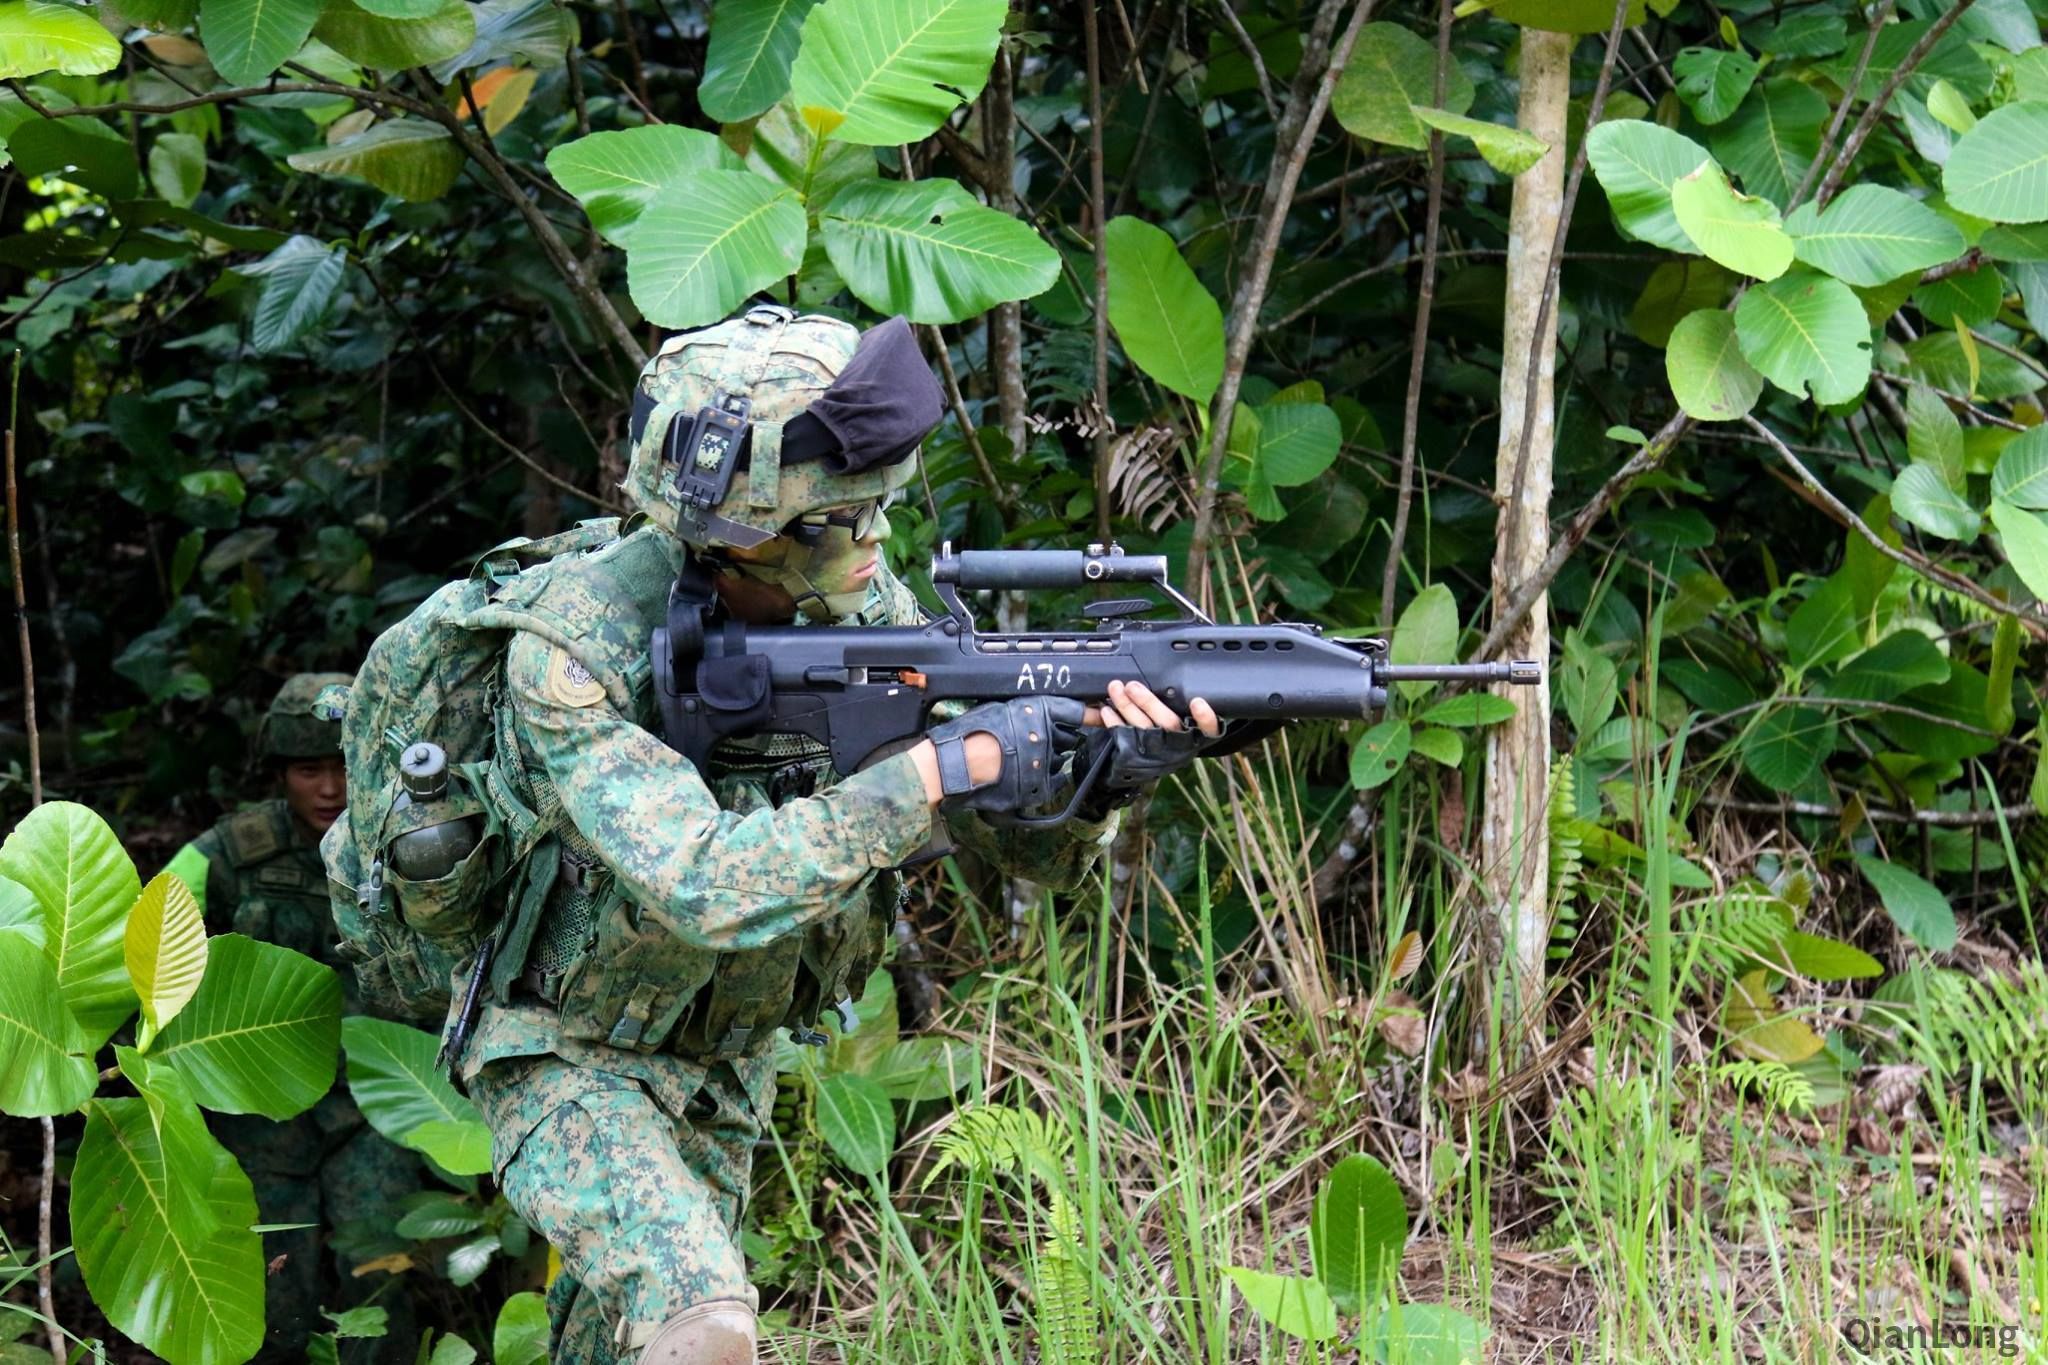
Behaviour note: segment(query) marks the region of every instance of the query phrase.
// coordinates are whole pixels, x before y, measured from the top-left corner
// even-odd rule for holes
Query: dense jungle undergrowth
[[[0,329],[21,359],[9,412],[9,582],[23,623],[0,736],[0,1154],[0,1365],[72,1357],[237,1363],[253,1352],[265,1262],[201,1112],[299,1113],[344,1056],[364,1114],[441,1165],[436,1187],[341,1241],[364,1286],[411,1288],[431,1338],[380,1345],[390,1360],[536,1362],[549,1257],[493,1190],[467,1103],[432,1080],[430,1035],[341,1014],[317,963],[227,935],[203,943],[158,870],[182,842],[264,786],[246,755],[258,713],[289,673],[354,667],[373,636],[499,541],[614,513],[632,378],[663,337],[765,297],[862,321],[910,317],[952,409],[893,524],[889,561],[929,601],[933,549],[1105,540],[1168,556],[1178,583],[1219,613],[1391,636],[1398,661],[1542,658],[1541,690],[1400,685],[1385,718],[1299,725],[1141,801],[1089,889],[1057,900],[962,860],[922,873],[854,1034],[781,1055],[786,1070],[745,1238],[779,1360],[821,1363],[2048,1360],[2048,975],[2040,949],[2048,807],[2041,692],[2048,631],[2048,0],[609,0],[0,0]],[[293,983],[327,1003],[279,1031],[275,1076],[239,1091],[191,1064],[228,1008],[262,1011]],[[1076,621],[1078,593],[976,602],[986,625]],[[381,1327],[372,1302],[317,1345],[325,1360]],[[158,1181],[110,1185],[113,1139]],[[117,1274],[115,1251],[148,1232],[168,1250]]]

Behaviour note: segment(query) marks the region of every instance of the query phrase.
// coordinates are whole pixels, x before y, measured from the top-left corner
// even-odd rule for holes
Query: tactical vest
[[[219,909],[231,915],[233,931],[263,941],[279,944],[331,965],[336,963],[325,873],[316,848],[306,842],[286,803],[280,799],[249,807],[224,818],[215,827],[223,860],[231,871],[236,893],[235,905]]]
[[[518,993],[536,995],[558,1008],[562,1036],[648,1052],[666,1049],[701,1058],[757,1054],[769,1048],[774,1029],[786,1023],[806,1038],[823,1010],[851,1002],[879,961],[903,893],[901,877],[885,870],[849,890],[840,913],[760,949],[724,952],[694,947],[642,918],[588,840],[562,816],[559,798],[544,775],[524,769],[508,708],[502,712],[496,760],[529,809],[552,829],[513,874],[505,927],[490,982],[501,1003]],[[676,568],[663,532],[651,527],[592,554],[558,562],[527,601],[498,598],[502,605],[559,623],[578,643],[580,660],[599,680],[620,682],[633,700],[632,721],[659,733],[647,644],[664,615]],[[800,737],[755,736],[725,740],[714,752],[704,779],[722,808],[743,814],[825,789],[839,780],[822,747]],[[603,602],[608,618],[602,631],[578,630],[575,615]]]

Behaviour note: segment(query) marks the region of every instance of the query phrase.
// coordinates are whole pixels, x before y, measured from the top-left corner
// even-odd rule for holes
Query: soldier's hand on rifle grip
[[[1108,685],[1109,701],[1106,706],[1087,708],[1085,724],[1110,728],[1126,725],[1138,728],[1156,727],[1168,731],[1180,731],[1184,726],[1183,719],[1141,682],[1112,681]],[[1200,733],[1210,739],[1221,734],[1221,720],[1205,699],[1198,697],[1190,699],[1190,713]]]
[[[998,814],[1013,814],[1048,805],[1070,790],[1070,778],[1058,760],[1078,742],[1085,709],[1078,700],[1055,696],[1034,696],[984,704],[927,731],[927,741],[911,751],[924,779],[927,798],[946,810],[969,809]]]

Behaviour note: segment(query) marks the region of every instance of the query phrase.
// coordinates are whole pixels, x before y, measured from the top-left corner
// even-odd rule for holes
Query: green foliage
[[[423,1031],[397,1022],[353,1015],[341,1023],[341,1040],[346,1056],[346,1073],[351,1095],[369,1123],[391,1141],[424,1153],[455,1174],[487,1174],[490,1170],[488,1132],[474,1106],[451,1088],[435,1062],[439,1039]]]
[[[65,1006],[83,1028],[87,1051],[96,1050],[136,1008],[136,997],[123,958],[127,916],[141,889],[132,865],[106,822],[81,804],[54,801],[28,814],[0,845],[0,874],[31,892],[41,912],[46,952]]]
[[[94,75],[119,65],[122,47],[85,8],[52,0],[8,0],[0,5],[0,77],[17,78],[52,72],[74,75]]]
[[[1369,141],[1417,149],[1428,146],[1428,129],[1416,109],[1430,109],[1441,114],[1462,115],[1472,107],[1476,93],[1473,84],[1457,66],[1447,69],[1443,100],[1435,98],[1436,55],[1431,44],[1396,23],[1378,22],[1365,25],[1360,31],[1350,59],[1331,96],[1331,114],[1351,133]]]
[[[615,245],[627,245],[632,225],[665,184],[711,169],[741,170],[741,162],[725,144],[707,132],[664,124],[596,133],[557,146],[547,155],[547,168],[558,184],[577,198],[596,229]]]
[[[340,1036],[342,996],[340,980],[331,969],[288,949],[229,933],[208,941],[205,974],[195,998],[159,1033],[151,1054],[176,1066],[189,1080],[200,1103],[222,1113],[260,1113],[281,1120],[303,1111],[324,1095],[333,1082],[333,1061]]]
[[[836,193],[822,212],[822,236],[831,262],[854,295],[880,312],[900,311],[915,323],[961,322],[1017,295],[1030,297],[1050,287],[1059,274],[1059,256],[1019,219],[981,205],[955,181],[935,179],[908,183],[878,180],[857,181]]]
[[[1207,403],[1220,381],[1223,364],[1223,332],[1221,310],[1187,265],[1168,233],[1135,218],[1121,217],[1110,221],[1105,230],[1110,321],[1131,362],[1160,384],[1199,403]]]
[[[889,146],[926,137],[963,101],[973,101],[986,82],[1006,8],[1002,0],[846,0],[813,8],[803,21],[801,45],[791,72],[790,99],[801,109],[822,110],[826,136],[865,145]]]

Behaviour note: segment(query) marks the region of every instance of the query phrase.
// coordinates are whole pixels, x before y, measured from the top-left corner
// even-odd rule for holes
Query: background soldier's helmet
[[[259,725],[257,746],[261,758],[286,760],[324,757],[341,753],[341,728],[337,718],[316,713],[315,702],[328,686],[347,687],[352,681],[352,675],[341,673],[303,673],[292,676],[283,684]]]
[[[914,479],[919,444],[943,416],[943,398],[905,320],[897,317],[863,332],[838,319],[759,305],[737,318],[670,338],[643,369],[635,395],[631,428],[632,449],[623,491],[653,522],[695,546],[751,546],[769,539],[802,514],[886,497]]]

